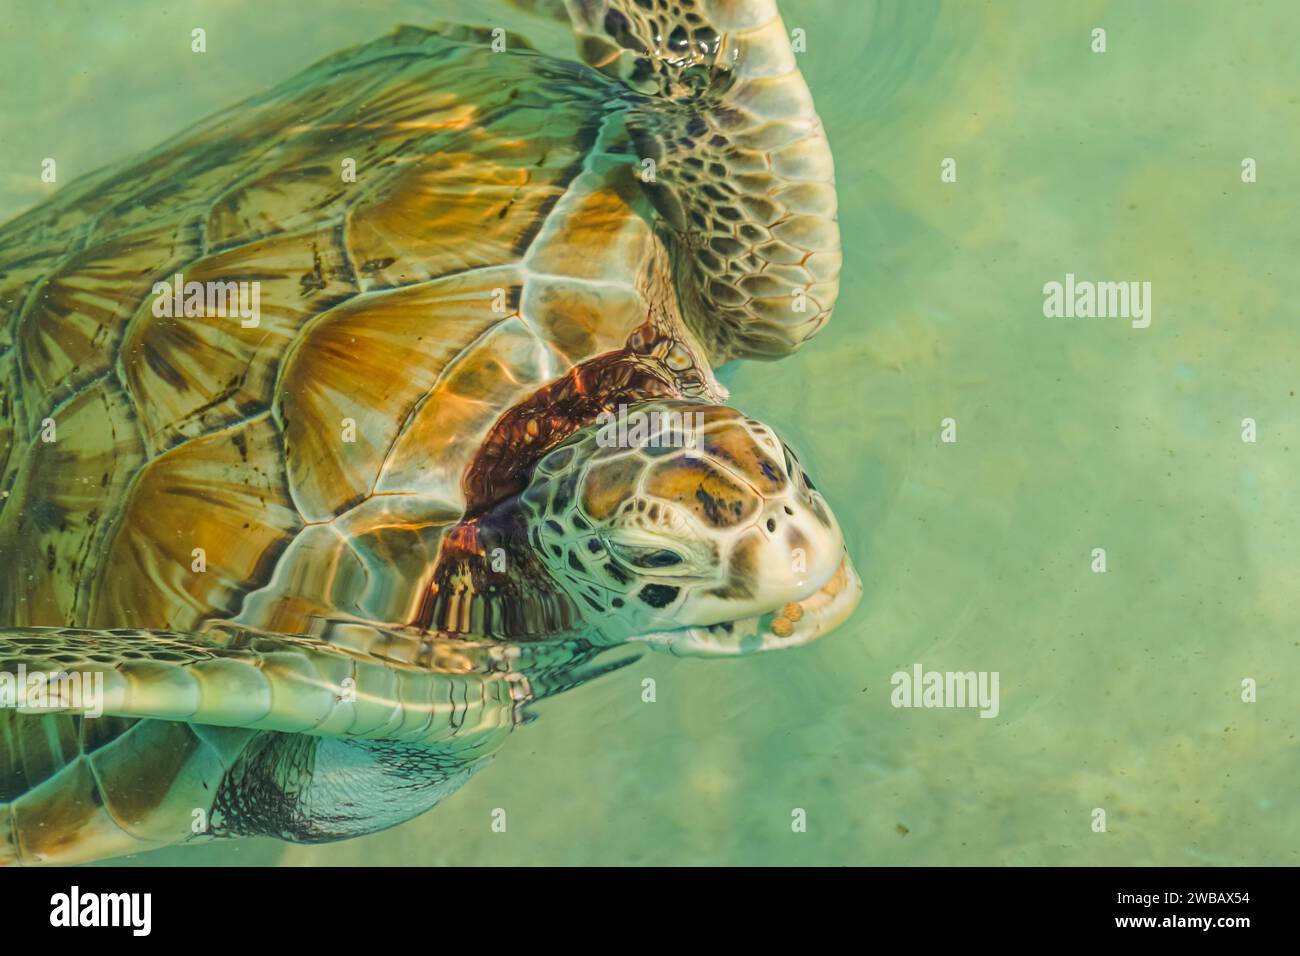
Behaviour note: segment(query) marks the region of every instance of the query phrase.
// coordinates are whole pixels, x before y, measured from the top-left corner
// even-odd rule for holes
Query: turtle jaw
[[[841,561],[829,578],[819,589],[806,598],[761,615],[708,626],[699,626],[639,635],[634,641],[648,643],[652,648],[683,657],[737,657],[765,651],[783,649],[808,643],[830,632],[846,621],[858,605],[863,593],[862,583],[847,553],[843,553]]]

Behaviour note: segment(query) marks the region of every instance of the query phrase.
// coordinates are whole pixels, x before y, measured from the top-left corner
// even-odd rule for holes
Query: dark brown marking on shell
[[[503,415],[492,428],[467,471],[463,482],[467,517],[473,517],[496,502],[523,490],[535,464],[544,454],[604,412],[626,404],[660,398],[683,398],[681,376],[655,357],[676,339],[652,319],[633,332],[625,348],[604,354],[579,365]]]

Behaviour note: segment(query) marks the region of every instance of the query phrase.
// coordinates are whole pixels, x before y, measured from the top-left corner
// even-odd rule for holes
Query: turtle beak
[[[848,619],[861,600],[863,585],[847,553],[842,551],[841,561],[821,587],[803,600],[789,603],[773,611],[753,617],[707,626],[698,626],[644,635],[637,639],[648,643],[653,648],[683,657],[734,657],[806,644],[832,631]]]

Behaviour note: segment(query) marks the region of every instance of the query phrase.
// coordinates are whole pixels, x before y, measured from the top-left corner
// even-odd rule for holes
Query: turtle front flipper
[[[330,622],[319,639],[227,628],[200,635],[163,631],[54,628],[0,628],[0,864],[78,863],[210,838],[262,835],[298,842],[324,842],[381,830],[423,813],[464,783],[492,755],[521,717],[518,705],[532,696],[527,680],[514,668],[504,645],[485,646],[344,622]]]
[[[593,667],[591,647],[564,641],[529,649],[502,643],[486,644],[333,620],[315,637],[271,634],[217,624],[210,633],[60,628],[0,628],[0,864],[79,863],[187,842],[258,834],[296,842],[326,842],[386,829],[425,812],[457,789],[492,756],[516,724],[526,719],[521,705],[557,693],[616,664]]]
[[[829,146],[774,0],[700,0],[692,4],[652,0],[566,0],[584,60],[637,91],[626,122],[637,151],[643,187],[662,218],[685,318],[717,364],[734,358],[775,358],[791,353],[826,323],[837,296],[841,258],[833,164]]]
[[[275,634],[224,625],[196,634],[144,629],[0,628],[0,707],[27,712],[62,712],[169,720],[217,726],[428,745],[474,734],[491,736],[509,731],[516,721],[516,705],[530,696],[526,678],[512,667],[509,646],[480,644],[349,622],[328,622],[321,637]]]

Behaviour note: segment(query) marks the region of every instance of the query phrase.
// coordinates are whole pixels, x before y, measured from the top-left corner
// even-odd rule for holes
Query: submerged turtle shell
[[[93,175],[0,230],[0,574],[0,625],[205,631],[221,620],[293,635],[329,617],[404,624],[416,614],[443,535],[463,512],[462,474],[500,414],[591,356],[621,347],[648,312],[643,276],[658,247],[624,158],[606,148],[605,113],[618,84],[585,67],[544,58],[517,44],[508,54],[491,53],[484,32],[452,27],[432,33],[412,28],[323,62],[275,90],[202,123],[132,164]],[[331,838],[388,823],[368,819],[326,833],[291,805],[234,805],[233,762],[252,747],[272,748],[279,763],[311,762],[319,739],[170,720],[22,714],[0,710],[0,860],[81,860],[176,840],[194,806],[212,806],[213,826],[304,839]],[[477,751],[493,749],[514,718],[509,673],[499,667],[408,665],[392,647],[383,658],[451,710],[441,718],[458,754],[428,752],[411,795],[430,803],[471,771]],[[156,316],[154,287],[179,273],[189,282],[259,282],[260,322],[245,328],[238,316]],[[102,633],[81,652],[48,658],[49,666],[142,664],[140,644],[122,652]],[[210,660],[221,683],[220,651],[176,648],[159,638],[147,654],[157,660]],[[0,650],[20,661],[76,633],[11,639]],[[260,660],[245,681],[275,669]]]
[[[330,59],[279,88],[203,123],[133,164],[94,176],[0,231],[0,566],[0,606],[7,624],[196,629],[215,619],[295,634],[330,612],[399,624],[412,619],[443,531],[462,515],[461,474],[499,414],[582,360],[620,346],[648,311],[640,284],[657,244],[614,126],[605,113],[619,85],[586,67],[542,57],[523,47],[493,54],[480,30],[404,30]],[[179,273],[186,282],[260,282],[260,323],[246,329],[238,317],[158,317],[153,286]]]
[[[257,833],[312,840],[349,836],[423,812],[498,745],[537,679],[484,643],[435,658],[407,633],[347,624],[349,619],[402,624],[415,619],[445,533],[466,511],[466,470],[503,414],[589,358],[620,348],[648,317],[682,328],[673,282],[693,289],[694,339],[713,360],[786,354],[824,324],[834,300],[839,259],[830,156],[772,0],[683,4],[586,0],[569,6],[591,68],[541,56],[519,44],[494,54],[487,31],[409,29],[327,60],[271,92],[209,119],[133,163],[92,175],[0,230],[0,629],[0,669],[20,664],[101,670],[142,699],[104,719],[0,710],[0,861],[77,861],[189,838],[193,808],[209,808],[214,835]],[[261,318],[156,315],[155,282],[259,283]],[[712,59],[730,101],[712,104],[727,132],[696,142],[703,120],[677,97]],[[305,792],[320,765],[356,769],[359,753],[368,759],[369,803],[349,789],[318,814]],[[642,101],[639,134],[618,105],[648,78],[642,36],[670,43],[658,58],[659,98]],[[658,158],[667,183],[646,193],[635,175],[639,147]],[[681,230],[689,213],[693,241],[672,248],[672,281],[656,221]],[[357,673],[360,704],[339,708],[332,690]],[[550,664],[557,687],[576,680],[565,650]],[[790,313],[791,289],[808,292],[807,314]],[[280,635],[264,648],[241,626]],[[557,3],[514,0],[560,16]],[[347,727],[318,723],[317,707]]]

